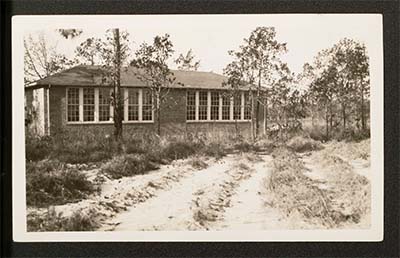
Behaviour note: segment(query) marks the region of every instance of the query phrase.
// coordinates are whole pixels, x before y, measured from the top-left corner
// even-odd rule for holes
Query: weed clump
[[[29,161],[37,161],[42,160],[48,157],[51,152],[53,143],[52,138],[45,136],[43,137],[35,136],[28,134],[26,137],[26,142],[25,146],[26,150],[26,160]]]
[[[69,169],[64,167],[63,164],[57,161],[42,161],[38,162],[31,162],[27,163],[26,176],[26,190],[27,206],[45,207],[48,205],[59,205],[71,202],[79,201],[85,198],[89,195],[97,191],[96,187],[89,181],[87,179],[85,175],[76,169]]]
[[[297,152],[303,152],[314,151],[323,149],[323,147],[321,143],[310,138],[306,137],[298,136],[296,136],[292,138],[287,142],[287,146]]]
[[[63,217],[61,213],[57,213],[54,208],[47,210],[44,216],[39,215],[34,213],[28,215],[27,222],[27,228],[28,232],[43,232],[66,231],[93,231],[100,227],[100,223],[96,219],[97,215],[95,210],[91,209],[89,212],[85,213],[82,211],[75,211],[71,216],[67,217]]]
[[[157,164],[148,159],[147,155],[141,154],[124,154],[126,155],[116,156],[101,168],[101,172],[106,174],[110,176],[110,177],[114,179],[118,179],[122,177],[131,176],[142,174],[150,170],[153,170],[159,168]]]

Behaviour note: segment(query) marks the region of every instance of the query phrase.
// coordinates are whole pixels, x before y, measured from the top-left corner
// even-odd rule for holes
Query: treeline
[[[281,43],[276,40],[276,30],[272,27],[260,27],[255,29],[237,50],[229,51],[234,60],[225,67],[224,74],[228,77],[227,86],[232,91],[236,91],[246,88],[252,91],[250,104],[252,109],[253,133],[255,139],[260,133],[260,123],[257,115],[260,108],[264,109],[265,116],[263,128],[266,135],[277,134],[283,136],[303,129],[305,118],[311,118],[312,130],[318,129],[323,121],[324,132],[323,139],[328,140],[332,138],[360,138],[369,136],[369,92],[370,88],[369,75],[369,61],[365,45],[352,39],[344,38],[330,48],[322,50],[315,56],[313,62],[304,64],[302,73],[295,75],[282,60],[281,56],[288,51],[285,43]]]

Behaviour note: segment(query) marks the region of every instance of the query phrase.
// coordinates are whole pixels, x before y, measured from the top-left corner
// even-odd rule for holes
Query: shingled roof
[[[103,68],[100,66],[80,65],[47,77],[38,81],[30,86],[45,86],[49,85],[68,86],[98,86],[102,84],[103,74]],[[181,83],[186,87],[204,89],[222,89],[222,84],[226,79],[226,77],[212,72],[188,71],[172,70],[176,79],[175,84],[172,86],[178,88],[183,86],[177,83]],[[133,67],[127,67],[122,69],[121,74],[121,86],[126,87],[143,87],[144,83],[136,76],[137,69]]]

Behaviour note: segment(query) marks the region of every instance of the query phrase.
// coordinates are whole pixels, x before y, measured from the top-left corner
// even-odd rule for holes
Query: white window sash
[[[95,101],[94,105],[95,103],[94,117],[94,121],[97,122],[99,121],[99,88],[95,88]]]
[[[221,121],[222,119],[222,105],[223,103],[222,94],[220,91],[219,96],[219,110],[218,121]]]
[[[211,91],[208,91],[207,94],[207,121],[211,121]]]
[[[241,120],[245,120],[244,117],[244,103],[245,105],[244,100],[245,102],[244,97],[244,92],[241,92],[241,108],[240,113],[241,111],[240,118]]]
[[[123,91],[123,95],[124,111],[124,117],[123,121],[127,122],[128,120],[128,106],[129,102],[128,95],[129,94],[128,89],[124,89]]]
[[[139,106],[138,110],[139,114],[138,119],[140,121],[142,121],[143,113],[142,115],[143,107],[143,90],[141,89],[139,89],[139,94],[138,98],[139,96],[138,102]]]
[[[198,121],[199,121],[199,91],[195,91],[195,120]]]
[[[83,120],[83,88],[79,88],[79,122],[83,122],[84,118]]]
[[[231,121],[235,119],[233,119],[234,117],[234,98],[232,97],[230,97],[230,115],[229,120],[231,120]]]

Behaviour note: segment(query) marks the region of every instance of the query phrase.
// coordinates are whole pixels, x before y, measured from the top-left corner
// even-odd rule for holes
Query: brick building
[[[110,103],[110,96],[112,88],[103,84],[102,68],[98,66],[85,66],[81,65],[40,80],[25,88],[25,98],[27,111],[33,118],[29,125],[30,129],[41,135],[53,135],[69,133],[75,134],[88,132],[102,134],[113,134],[113,107]],[[166,99],[162,104],[160,124],[161,124],[161,134],[178,134],[194,132],[199,132],[224,135],[234,133],[238,127],[242,135],[249,136],[251,132],[251,109],[249,91],[244,90],[233,98],[228,96],[227,89],[222,86],[226,77],[210,72],[186,71],[174,71],[175,83],[170,90]],[[122,70],[121,75],[121,86],[123,90],[124,102],[124,115],[123,128],[124,134],[129,134],[155,131],[155,113],[153,107],[153,100],[150,90],[136,77],[134,68],[129,67]],[[263,111],[261,107],[259,114],[261,126],[263,124]]]

